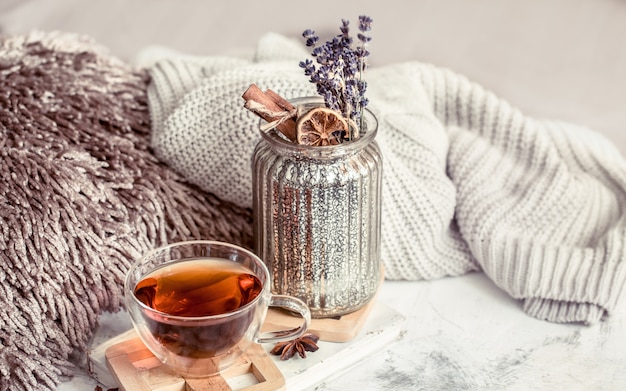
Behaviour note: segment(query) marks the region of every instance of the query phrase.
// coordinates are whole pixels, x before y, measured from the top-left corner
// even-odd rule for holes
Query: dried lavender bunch
[[[342,113],[344,117],[353,121],[358,124],[362,117],[362,112],[368,101],[365,95],[367,84],[362,75],[368,66],[367,60],[370,53],[365,47],[372,39],[367,33],[371,30],[372,18],[362,15],[359,20],[357,39],[358,43],[353,47],[354,40],[350,35],[348,20],[343,19],[340,28],[341,33],[318,47],[319,38],[313,30],[307,29],[302,34],[306,41],[306,46],[312,48],[312,56],[316,63],[309,59],[300,62],[300,67],[304,68],[305,75],[310,77],[310,81],[316,85],[317,91],[323,98],[327,107]]]

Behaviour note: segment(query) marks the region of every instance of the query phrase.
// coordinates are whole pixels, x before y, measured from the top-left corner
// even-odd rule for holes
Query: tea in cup
[[[300,336],[307,330],[311,316],[307,305],[298,298],[270,294],[271,278],[267,268],[260,258],[250,251],[228,243],[196,240],[171,244],[149,252],[129,269],[125,282],[125,293],[126,305],[133,324],[143,343],[160,361],[185,377],[202,377],[215,375],[231,366],[252,343],[272,343],[290,340]],[[269,306],[278,306],[301,315],[302,325],[296,329],[259,334]]]

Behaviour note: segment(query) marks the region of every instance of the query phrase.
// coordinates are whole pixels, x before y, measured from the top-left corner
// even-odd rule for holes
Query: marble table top
[[[520,303],[504,294],[482,273],[428,282],[386,282],[379,298],[407,316],[406,333],[401,341],[367,360],[352,371],[317,389],[330,391],[352,389],[373,390],[626,390],[626,306],[622,305],[607,321],[593,326],[554,324],[529,317],[522,311]]]
[[[398,340],[390,342],[352,367],[323,380],[310,389],[321,391],[372,390],[615,390],[626,389],[626,305],[622,304],[607,320],[592,326],[550,323],[529,317],[521,310],[521,303],[511,298],[499,289],[482,273],[472,273],[464,276],[431,281],[410,282],[406,281],[384,281],[377,300],[406,317]],[[101,340],[116,335],[130,327],[129,321],[104,318],[97,335]],[[93,390],[97,382],[86,374],[61,385],[59,391]]]

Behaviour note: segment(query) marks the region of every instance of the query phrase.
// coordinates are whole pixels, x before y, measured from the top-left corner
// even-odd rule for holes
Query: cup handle
[[[300,326],[292,329],[282,330],[263,333],[263,334],[256,338],[256,343],[275,343],[288,341],[302,336],[307,330],[311,321],[311,315],[308,306],[301,300],[292,296],[280,295],[272,295],[269,306],[280,307],[298,314],[302,317],[303,321]]]

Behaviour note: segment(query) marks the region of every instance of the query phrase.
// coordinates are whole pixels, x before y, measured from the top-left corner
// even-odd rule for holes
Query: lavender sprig
[[[328,108],[341,112],[343,116],[359,124],[361,119],[364,107],[369,103],[365,95],[367,84],[363,77],[364,72],[368,66],[367,60],[370,53],[365,47],[372,39],[367,33],[371,30],[372,18],[362,15],[359,19],[357,38],[359,42],[358,46],[353,47],[353,39],[350,35],[349,20],[343,19],[340,28],[341,34],[337,35],[322,45],[318,47],[319,38],[313,30],[307,29],[302,34],[306,41],[306,46],[313,48],[311,54],[315,62],[308,58],[299,64],[304,70],[305,75],[310,77],[310,82],[315,83],[318,94],[322,96]]]

